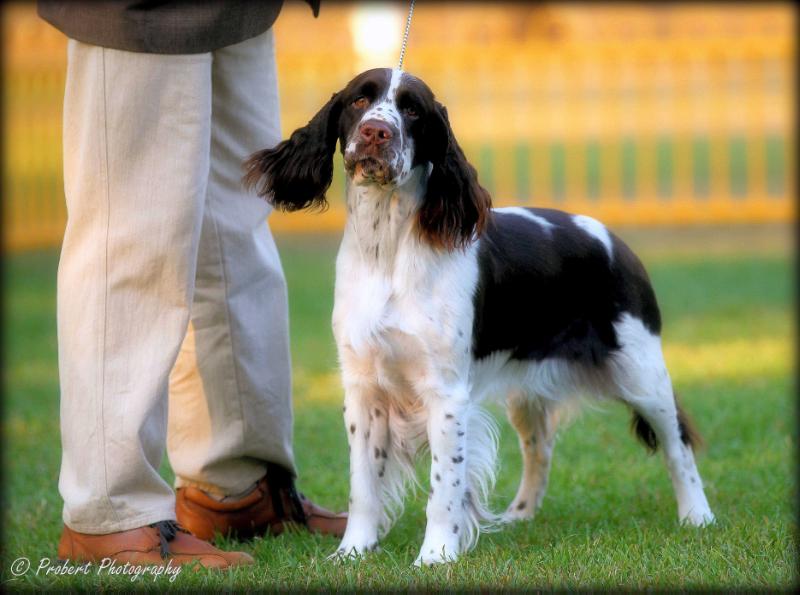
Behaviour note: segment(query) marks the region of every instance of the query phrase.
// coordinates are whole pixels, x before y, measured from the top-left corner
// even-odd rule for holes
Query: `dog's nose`
[[[362,140],[368,144],[372,144],[379,145],[388,142],[393,136],[392,132],[388,125],[377,120],[369,120],[361,125],[359,130]]]

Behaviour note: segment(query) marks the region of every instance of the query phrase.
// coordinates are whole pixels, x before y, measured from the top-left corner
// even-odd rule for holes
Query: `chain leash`
[[[410,0],[410,5],[405,28],[400,54],[398,68],[399,70],[403,70],[402,69],[404,59],[409,35],[413,12],[414,8],[415,0]]]

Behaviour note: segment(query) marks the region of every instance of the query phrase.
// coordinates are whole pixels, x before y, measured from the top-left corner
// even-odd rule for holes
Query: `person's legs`
[[[291,384],[286,286],[278,254],[266,220],[269,210],[267,203],[242,189],[242,162],[253,152],[275,144],[281,139],[273,35],[270,30],[259,37],[213,52],[213,108],[211,142],[211,171],[202,228],[190,328],[170,378],[168,452],[176,475],[178,520],[196,536],[210,540],[216,531],[243,537],[283,531],[285,521],[301,521],[309,530],[342,535],[347,515],[336,515],[313,504],[295,491],[293,477]]]
[[[168,376],[186,332],[195,277],[195,265],[208,177],[211,110],[211,54],[171,56],[125,52],[69,41],[64,113],[64,171],[68,218],[58,275],[58,331],[61,390],[62,468],[59,486],[64,502],[63,520],[72,531],[105,535],[175,518],[174,493],[158,474],[166,437]]]
[[[170,379],[168,450],[178,487],[195,486],[218,496],[238,494],[253,486],[264,474],[267,462],[279,464],[293,473],[291,386],[286,285],[277,251],[267,223],[268,203],[243,189],[241,164],[249,154],[280,141],[279,107],[272,30],[260,36],[213,52],[212,93],[211,167],[201,234],[190,327]]]

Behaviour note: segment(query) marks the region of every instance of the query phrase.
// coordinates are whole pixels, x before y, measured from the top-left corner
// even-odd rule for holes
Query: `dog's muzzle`
[[[348,147],[353,147],[352,151],[346,151],[344,157],[345,168],[348,174],[358,183],[375,183],[383,185],[391,182],[398,176],[398,152],[396,147],[397,137],[394,130],[385,122],[378,120],[367,120],[359,125],[356,137],[349,142]]]

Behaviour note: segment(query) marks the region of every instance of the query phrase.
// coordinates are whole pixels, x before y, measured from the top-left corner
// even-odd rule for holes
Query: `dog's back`
[[[478,257],[480,276],[475,298],[474,353],[476,358],[485,357],[495,351],[510,350],[512,358],[522,360],[541,360],[554,357],[589,364],[601,364],[619,345],[612,325],[625,312],[640,319],[648,330],[658,335],[661,325],[660,314],[649,279],[639,260],[622,240],[610,233],[597,220],[550,209],[512,208],[494,210],[492,219],[481,238]]]

